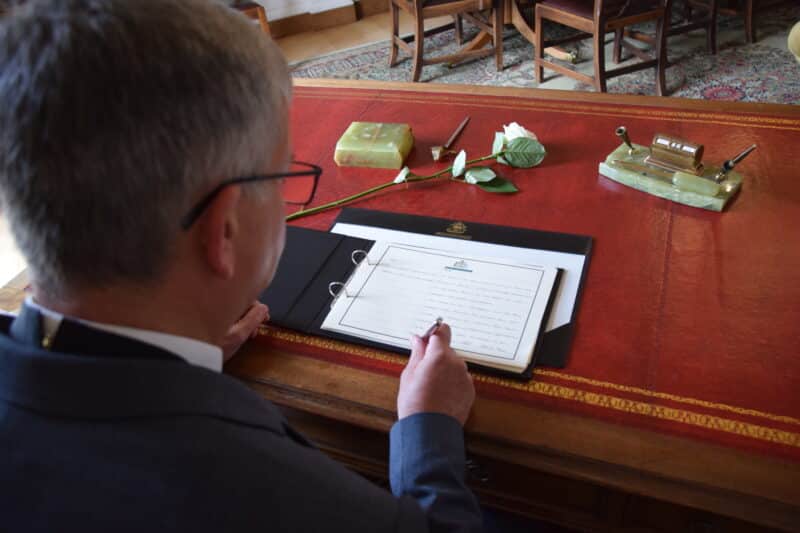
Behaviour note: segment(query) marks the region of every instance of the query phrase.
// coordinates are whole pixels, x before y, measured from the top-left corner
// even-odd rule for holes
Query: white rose
[[[538,140],[535,134],[517,123],[513,121],[510,125],[503,125],[505,138],[507,142],[511,142],[513,139],[521,137],[526,137],[534,140]]]
[[[464,171],[466,162],[466,152],[463,150],[461,150],[456,157],[454,161],[452,169],[452,173],[453,177],[457,177],[461,175]]]
[[[495,138],[493,142],[492,150],[492,154],[496,154],[502,151],[505,145],[505,135],[500,132],[495,132]]]

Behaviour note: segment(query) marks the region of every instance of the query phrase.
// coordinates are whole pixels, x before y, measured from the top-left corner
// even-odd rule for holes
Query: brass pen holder
[[[661,134],[655,134],[650,147],[634,144],[629,139],[626,128],[620,126],[615,132],[624,142],[607,156],[606,161],[599,163],[599,171],[603,176],[641,191],[685,205],[721,212],[732,197],[740,190],[743,176],[731,169],[755,149],[755,144],[719,167],[704,165],[702,161],[704,146]]]

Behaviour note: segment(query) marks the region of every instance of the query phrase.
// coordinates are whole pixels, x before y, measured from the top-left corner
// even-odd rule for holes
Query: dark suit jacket
[[[447,416],[431,414],[416,415],[394,424],[391,435],[391,481],[395,496],[377,487],[324,456],[288,425],[278,409],[232,378],[191,365],[172,354],[138,341],[104,332],[64,319],[49,351],[41,348],[41,315],[26,306],[15,320],[0,316],[0,531],[153,531],[158,530],[202,532],[263,531],[471,531],[480,529],[480,509],[464,482],[463,436],[459,425]]]

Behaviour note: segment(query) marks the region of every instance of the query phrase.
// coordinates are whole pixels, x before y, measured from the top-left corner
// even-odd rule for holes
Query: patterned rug
[[[787,36],[794,23],[800,20],[800,1],[759,14],[756,25],[757,41],[753,44],[745,43],[743,18],[720,16],[718,22],[718,54],[708,55],[704,30],[669,37],[668,54],[671,65],[667,70],[667,87],[671,96],[702,99],[800,104],[800,65],[787,48]],[[467,62],[452,67],[442,64],[423,67],[421,82],[528,87],[593,91],[590,86],[547,70],[542,84],[537,84],[534,78],[532,45],[519,34],[509,30],[504,37],[504,71],[496,72],[493,56]],[[388,40],[366,45],[297,63],[292,66],[294,77],[318,78],[364,79],[390,81],[410,81],[411,60],[401,51],[401,60],[393,69],[388,66]],[[655,94],[654,68],[609,79],[607,92],[650,95]],[[453,30],[426,39],[426,55],[444,54],[455,50]],[[563,47],[578,52],[578,69],[588,74],[593,72],[591,40]],[[571,30],[556,25],[544,27],[548,38]],[[615,66],[611,60],[611,33],[605,47],[607,69]]]

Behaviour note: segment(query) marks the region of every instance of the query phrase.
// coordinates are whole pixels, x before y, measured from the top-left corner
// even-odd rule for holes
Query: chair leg
[[[415,31],[414,54],[413,61],[412,82],[418,82],[420,78],[423,65],[424,24],[424,20],[421,13],[415,15]]]
[[[665,73],[667,66],[667,49],[666,44],[670,21],[669,17],[672,0],[666,0],[666,8],[663,17],[657,22],[656,41],[656,49],[655,51],[657,59],[656,71],[655,75],[656,81],[656,92],[658,96],[667,96],[666,83],[666,78]]]
[[[503,60],[503,13],[499,6],[501,2],[495,2],[495,6],[493,9],[493,21],[492,25],[493,35],[493,43],[495,54],[496,68],[498,72],[502,71],[504,67]]]
[[[707,33],[707,46],[710,54],[714,56],[717,52],[717,7],[718,9],[717,0],[709,0],[708,9],[709,7],[709,19]]]
[[[683,20],[684,22],[688,22],[692,20],[693,12],[692,14],[693,7],[690,1],[686,0],[684,3],[683,14]]]
[[[594,49],[594,81],[595,89],[599,92],[607,92],[605,69],[605,32],[603,31],[604,25],[602,22],[599,28],[595,28],[593,37]]]
[[[399,37],[399,7],[392,1],[390,1],[390,7],[392,22],[392,30],[390,38],[390,45],[389,66],[391,67],[395,66],[398,52],[398,46],[395,39]]]
[[[615,31],[613,50],[613,61],[618,64],[622,61],[622,43],[624,35],[624,29],[620,28]]]
[[[456,41],[459,46],[463,44],[463,22],[459,14],[452,15],[454,19],[455,37]]]
[[[536,42],[534,48],[534,63],[535,77],[537,84],[541,84],[543,80],[543,72],[544,70],[542,65],[544,44],[542,25],[542,21],[540,7],[536,6],[534,9],[535,14],[534,18]]]
[[[753,0],[744,0],[745,2],[744,14],[745,20],[745,25],[746,43],[755,43],[755,36],[753,14],[754,16],[753,7]]]

